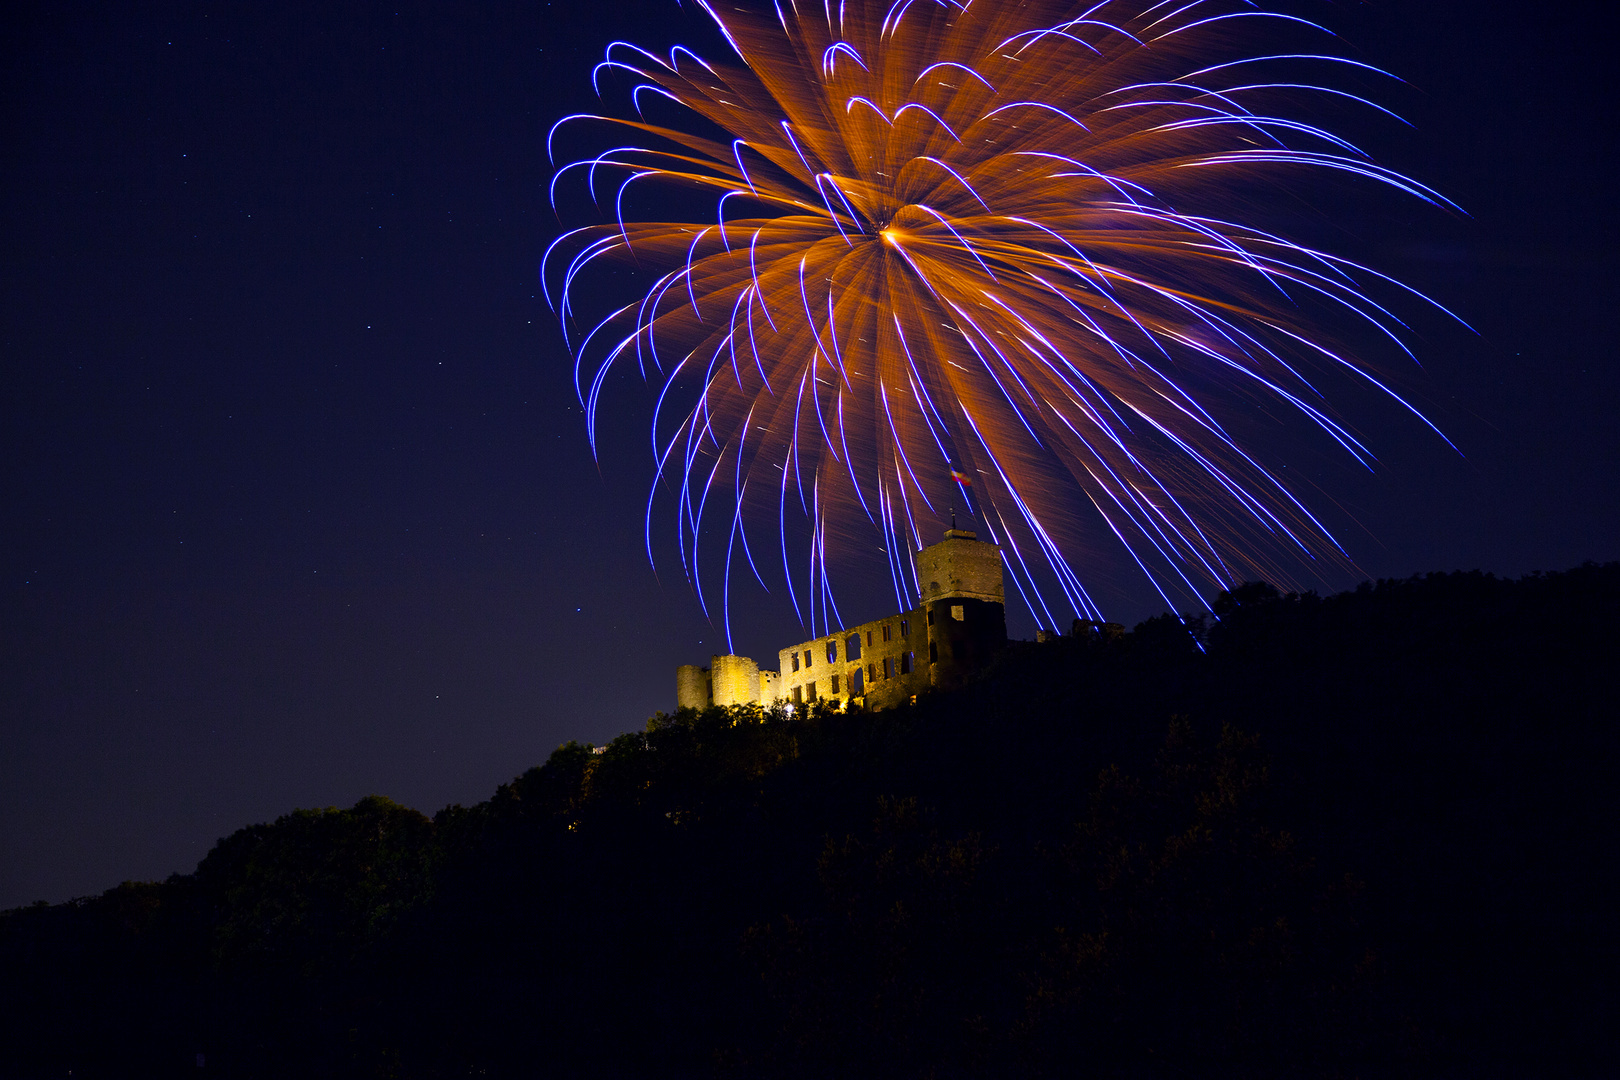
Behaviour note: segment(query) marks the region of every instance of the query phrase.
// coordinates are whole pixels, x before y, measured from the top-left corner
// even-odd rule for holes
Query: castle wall
[[[791,704],[860,705],[874,709],[895,707],[933,686],[952,687],[983,665],[1006,643],[1003,566],[998,546],[978,541],[973,531],[948,530],[943,541],[919,551],[914,558],[923,599],[919,608],[825,635],[779,650],[779,671],[761,671],[751,658],[714,655],[710,670],[687,666],[678,670],[678,695],[688,693],[688,670],[702,672],[710,681],[703,704],[731,705],[782,700]]]
[[[779,654],[781,697],[791,703],[845,704],[854,702],[875,708],[889,707],[929,686],[925,653],[926,642],[918,612],[907,612],[824,635],[782,650]]]

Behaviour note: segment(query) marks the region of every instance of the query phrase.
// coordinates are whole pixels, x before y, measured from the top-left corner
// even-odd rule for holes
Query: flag
[[[971,482],[968,476],[963,471],[952,469],[952,479],[965,487],[971,487]]]

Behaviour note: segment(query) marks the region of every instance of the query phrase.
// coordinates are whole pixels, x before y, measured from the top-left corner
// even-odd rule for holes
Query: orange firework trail
[[[542,274],[577,358],[576,379],[594,448],[599,404],[609,373],[628,364],[663,383],[652,425],[659,487],[674,491],[682,560],[700,598],[699,538],[725,536],[720,578],[728,601],[733,566],[749,565],[764,585],[758,530],[769,523],[796,611],[812,627],[840,624],[827,574],[829,551],[849,523],[866,519],[880,532],[902,610],[917,591],[910,556],[952,502],[971,507],[1040,622],[1057,626],[1057,606],[1101,618],[1073,563],[1100,536],[1122,546],[1165,598],[1268,573],[1284,557],[1346,559],[1318,517],[1228,429],[1233,406],[1299,417],[1367,466],[1373,455],[1332,413],[1311,380],[1333,371],[1373,385],[1410,410],[1369,368],[1303,324],[1304,309],[1335,309],[1399,342],[1404,326],[1362,288],[1389,278],[1254,226],[1191,210],[1232,180],[1327,170],[1390,186],[1437,206],[1451,204],[1321,128],[1276,114],[1277,104],[1350,94],[1285,76],[1297,70],[1373,70],[1358,62],[1306,52],[1233,54],[1244,27],[1312,28],[1301,20],[1230,3],[1157,4],[907,0],[719,9],[699,0],[735,53],[723,64],[677,46],[667,59],[615,42],[594,75],[629,73],[637,119],[574,115],[628,132],[631,142],[562,167],[551,186],[575,177],[615,220],[565,234],[547,252]],[[576,300],[595,265],[617,258],[654,271],[651,288],[598,322],[577,323]],[[624,205],[654,183],[708,196],[710,220],[638,222]],[[808,523],[808,584],[796,586],[789,521]],[[700,119],[665,127],[642,112],[663,97]]]

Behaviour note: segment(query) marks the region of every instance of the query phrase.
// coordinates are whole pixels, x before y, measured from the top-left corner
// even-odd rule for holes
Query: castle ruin
[[[677,708],[703,708],[713,705],[809,703],[884,709],[912,699],[924,689],[956,686],[1006,644],[1003,573],[999,547],[978,540],[974,532],[952,528],[942,541],[919,551],[914,558],[921,595],[918,608],[794,644],[778,652],[778,670],[762,670],[754,659],[735,655],[714,655],[708,668],[685,664],[677,669]]]

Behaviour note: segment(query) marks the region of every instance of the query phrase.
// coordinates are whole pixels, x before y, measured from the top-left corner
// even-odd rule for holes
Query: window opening
[[[835,674],[830,677],[830,693],[833,695],[838,695],[840,691],[840,676]]]
[[[857,633],[848,638],[846,645],[846,659],[852,661],[857,661],[861,659],[861,635]]]
[[[817,699],[816,681],[812,681],[806,684],[806,692],[808,700],[813,701]]]
[[[836,663],[837,659],[837,644],[836,640],[830,640],[826,643],[827,659],[828,663]]]
[[[800,668],[799,653],[795,650],[791,655],[792,670],[797,672]]]
[[[951,612],[952,619],[956,621],[964,621],[964,605],[952,605]]]
[[[901,674],[910,674],[913,670],[914,656],[913,652],[907,651],[900,656],[900,670]]]

